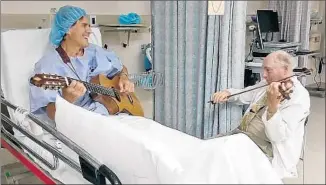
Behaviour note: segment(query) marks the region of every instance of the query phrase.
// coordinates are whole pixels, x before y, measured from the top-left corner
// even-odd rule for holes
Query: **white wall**
[[[325,48],[326,50],[325,42],[326,44],[325,39],[326,41],[325,34],[325,22],[326,20],[325,11],[326,13],[325,8],[325,1],[320,1],[319,4],[319,12],[322,16],[323,18],[323,22],[321,26],[320,24],[322,39],[321,45],[324,49],[322,50],[323,52],[324,57],[326,54]]]
[[[255,12],[259,9],[266,9],[268,6],[268,1],[248,1],[247,4],[247,15],[252,15],[257,13]]]
[[[1,13],[4,14],[45,14],[49,13],[51,8],[58,8],[65,5],[74,5],[85,9],[89,14],[106,15],[118,15],[130,12],[134,12],[141,15],[151,15],[150,5],[150,1],[1,1]]]
[[[20,1],[1,1],[1,8],[2,13],[1,18],[1,29],[10,29],[14,28],[16,29],[35,28],[40,25],[42,18],[46,19],[45,27],[48,27],[49,15],[49,10],[53,7],[58,8],[64,5],[69,4],[85,8],[88,14],[93,14],[97,15],[97,21],[102,24],[117,23],[118,15],[131,12],[135,12],[141,15],[142,21],[145,25],[151,26],[150,5],[150,1],[67,1],[66,2],[60,1]],[[127,41],[127,33],[123,32],[107,32],[101,31],[103,44],[107,44],[109,48],[117,54],[123,63],[128,69],[129,73],[139,73],[144,72],[144,57],[141,50],[141,45],[151,43],[151,33],[147,28],[139,33],[131,33],[130,42],[126,48],[122,47],[122,43]],[[153,110],[153,96],[151,91],[146,91],[136,87],[136,94],[143,106],[145,114],[145,117],[152,118]]]

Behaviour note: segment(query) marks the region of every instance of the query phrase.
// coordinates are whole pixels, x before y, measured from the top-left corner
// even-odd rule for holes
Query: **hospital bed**
[[[100,164],[82,149],[67,138],[61,134],[57,132],[53,126],[45,124],[36,117],[28,112],[29,108],[28,95],[28,78],[31,74],[35,63],[51,46],[48,42],[48,37],[51,29],[27,29],[25,30],[8,30],[3,32],[1,36],[1,88],[2,92],[1,103],[7,107],[9,115],[2,114],[1,119],[7,126],[12,127],[15,134],[13,135],[2,124],[1,129],[1,145],[9,151],[30,170],[42,181],[47,184],[54,184],[59,179],[67,183],[89,183],[89,181],[95,184],[103,184],[105,175],[111,184],[119,184],[120,182],[116,175],[105,166]],[[73,162],[69,157],[61,152],[60,140],[61,141],[78,153],[79,157],[78,161]],[[99,29],[93,29],[93,33],[90,37],[90,42],[98,45],[102,45],[101,38],[96,35],[100,35]],[[58,171],[63,162],[69,164],[69,168],[73,169],[64,174],[57,174],[62,172]],[[27,129],[28,125],[31,120],[33,129]]]
[[[14,136],[2,126],[1,144],[41,180],[46,184],[54,184],[58,183],[69,184],[103,184],[107,183],[114,184],[173,184],[212,183],[216,184],[225,183],[244,183],[282,184],[281,180],[275,172],[267,158],[253,142],[246,136],[242,134],[207,140],[199,139],[173,129],[164,126],[152,120],[141,117],[123,115],[106,117],[86,110],[67,102],[58,95],[56,105],[55,126],[43,122],[29,112],[28,81],[36,61],[51,47],[48,42],[49,29],[39,29],[35,30],[10,30],[1,34],[1,85],[3,92],[2,103],[8,107],[9,116],[2,115],[2,120],[14,128]],[[93,33],[90,38],[90,42],[101,46],[101,35],[98,29],[92,27]]]

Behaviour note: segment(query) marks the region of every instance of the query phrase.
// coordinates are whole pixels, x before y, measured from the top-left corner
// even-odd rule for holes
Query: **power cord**
[[[311,57],[315,59],[315,66],[316,72],[313,79],[314,79],[315,84],[316,82],[317,90],[320,90],[321,84],[321,82],[322,84],[321,79],[322,65],[324,65],[324,57],[320,57],[319,60],[319,65],[317,68],[317,57],[315,56],[313,56]],[[319,84],[316,79],[317,74],[318,72],[319,82]]]
[[[317,85],[317,89],[319,89],[319,84],[316,79],[316,77],[318,73],[316,70],[314,77],[313,78],[313,79],[316,85]],[[315,69],[317,69],[317,58],[314,57],[315,61]]]
[[[252,57],[251,59],[247,59],[251,56],[252,56],[253,43],[250,44],[250,49],[248,54],[245,59],[245,62],[252,62],[253,61]]]
[[[249,29],[249,32],[252,32],[252,36],[251,43],[249,45],[249,52],[245,59],[245,62],[251,62],[253,61],[253,57],[252,55],[254,44],[256,44],[256,40],[258,39],[255,38],[255,34],[256,26],[254,25],[250,25],[248,29]]]

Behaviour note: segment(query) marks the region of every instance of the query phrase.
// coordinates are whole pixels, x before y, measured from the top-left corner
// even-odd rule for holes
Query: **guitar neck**
[[[103,95],[107,95],[113,97],[117,96],[116,95],[114,91],[114,89],[104,87],[100,85],[96,84],[90,83],[83,81],[71,78],[69,78],[69,82],[70,84],[72,80],[73,80],[77,81],[81,83],[85,86],[87,90],[91,92],[96,93]]]

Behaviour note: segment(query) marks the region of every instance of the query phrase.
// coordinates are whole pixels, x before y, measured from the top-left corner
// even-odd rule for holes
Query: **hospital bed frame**
[[[62,183],[55,179],[32,160],[29,155],[25,153],[22,149],[24,149],[34,156],[37,159],[52,170],[57,170],[59,163],[59,159],[73,168],[73,169],[82,174],[85,179],[94,184],[106,184],[106,179],[108,179],[111,184],[121,184],[120,180],[114,172],[105,165],[100,163],[84,150],[65,136],[51,127],[44,123],[35,116],[28,112],[26,116],[27,117],[52,135],[72,150],[78,154],[80,166],[69,157],[45,142],[38,139],[19,125],[15,124],[8,116],[1,112],[1,121],[6,123],[9,126],[17,130],[37,144],[44,148],[46,150],[52,153],[54,160],[54,164],[51,164],[45,159],[20,141],[1,124],[1,145],[5,148],[38,178],[46,184],[55,184]],[[5,99],[1,95],[1,104],[14,110],[15,111],[19,108],[23,113],[28,111],[18,107]]]

